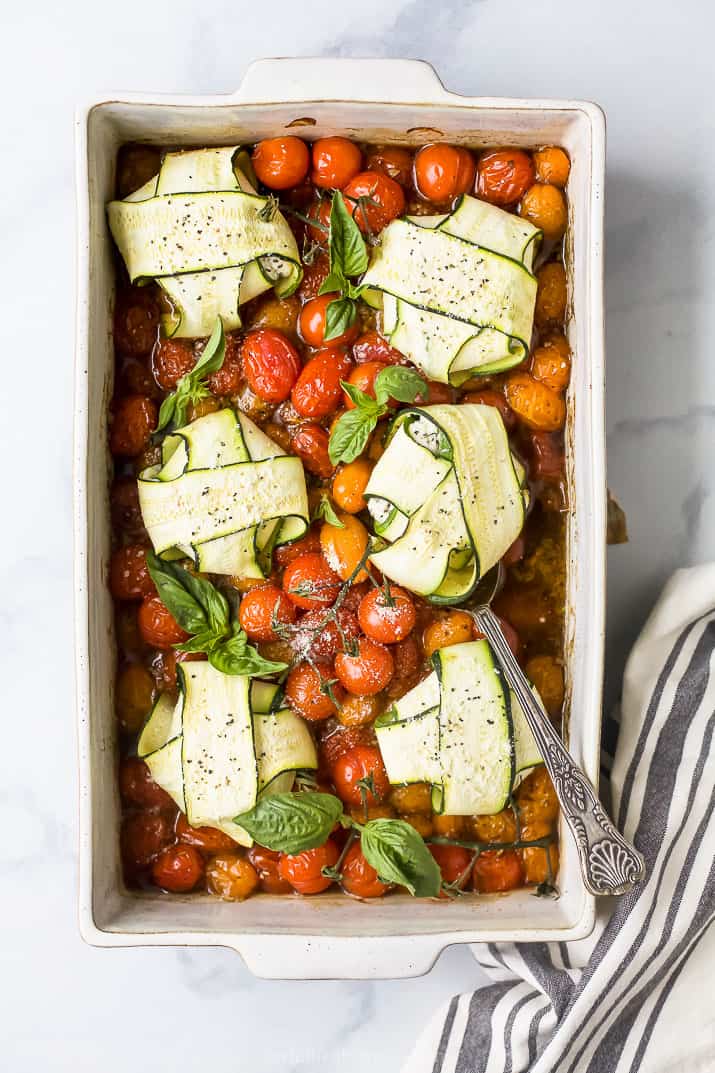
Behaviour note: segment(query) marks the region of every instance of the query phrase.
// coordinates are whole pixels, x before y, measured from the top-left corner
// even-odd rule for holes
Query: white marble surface
[[[467,950],[449,950],[425,979],[391,983],[269,983],[253,980],[232,952],[217,950],[93,950],[82,945],[76,928],[76,798],[71,636],[71,414],[73,328],[73,106],[79,97],[113,88],[222,93],[235,88],[249,59],[264,55],[387,55],[423,57],[433,62],[449,87],[463,92],[593,98],[605,106],[609,123],[608,232],[608,439],[610,484],[628,512],[632,543],[609,553],[608,695],[615,696],[625,654],[662,581],[675,566],[712,557],[715,540],[715,478],[712,473],[715,373],[708,311],[715,291],[712,13],[705,0],[579,3],[556,0],[444,0],[275,2],[258,9],[244,0],[98,3],[40,1],[6,8],[3,17],[0,290],[4,312],[1,440],[4,460],[4,523],[0,528],[0,601],[3,731],[0,759],[0,951],[0,1052],[12,1073],[237,1069],[268,1073],[330,1069],[383,1071],[397,1067],[429,1013],[452,993],[473,987],[479,976]]]

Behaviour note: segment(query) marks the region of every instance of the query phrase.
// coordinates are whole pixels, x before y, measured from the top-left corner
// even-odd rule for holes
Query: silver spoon
[[[487,638],[497,657],[509,684],[523,710],[555,789],[565,819],[575,839],[585,886],[593,895],[619,895],[630,891],[645,877],[645,863],[643,857],[618,831],[608,817],[585,773],[573,760],[550,721],[535,700],[529,683],[518,664],[504,636],[497,618],[487,605],[469,609],[480,630]]]

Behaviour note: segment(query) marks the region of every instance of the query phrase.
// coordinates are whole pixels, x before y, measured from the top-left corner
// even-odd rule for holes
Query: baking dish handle
[[[368,937],[273,935],[241,936],[229,945],[240,954],[250,971],[262,979],[388,979],[407,978],[423,975],[431,969],[441,952],[452,942],[454,937],[442,935],[385,936],[373,938]]]
[[[234,98],[242,103],[283,103],[296,101],[322,101],[329,100],[400,103],[436,103],[450,98],[433,67],[426,61],[403,59],[297,58],[259,59],[250,65]]]

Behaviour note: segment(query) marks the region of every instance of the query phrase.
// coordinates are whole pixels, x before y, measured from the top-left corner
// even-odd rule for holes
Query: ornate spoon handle
[[[643,879],[645,872],[644,860],[640,853],[619,833],[606,814],[589,780],[572,759],[552,725],[535,700],[530,687],[504,637],[497,618],[487,607],[472,612],[480,630],[484,633],[497,655],[508,682],[524,712],[555,788],[565,818],[576,840],[583,878],[587,889],[595,895],[616,895],[628,892]]]

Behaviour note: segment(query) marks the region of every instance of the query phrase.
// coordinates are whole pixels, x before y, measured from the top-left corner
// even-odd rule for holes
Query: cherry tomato
[[[291,624],[295,621],[296,611],[294,606],[282,590],[276,585],[270,583],[253,589],[244,595],[239,608],[239,620],[241,627],[252,641],[267,642],[276,640],[278,636],[273,627],[273,623]]]
[[[427,658],[439,649],[473,640],[475,635],[474,621],[468,613],[457,610],[450,610],[439,614],[428,625],[425,629],[423,639],[424,651]]]
[[[121,400],[114,411],[109,440],[112,454],[121,457],[136,457],[148,446],[152,432],[157,425],[158,412],[155,402],[144,395],[129,395]]]
[[[110,566],[110,591],[115,599],[126,600],[142,599],[155,593],[155,587],[148,570],[146,562],[147,548],[141,545],[128,545],[116,550],[113,555]]]
[[[154,349],[152,359],[154,377],[158,385],[165,391],[174,391],[179,380],[192,370],[196,362],[193,348],[188,341],[160,338]]]
[[[475,862],[473,872],[473,884],[475,889],[482,893],[492,893],[508,891],[520,887],[524,880],[522,865],[518,855],[514,850],[490,851],[481,852]]]
[[[320,543],[319,532],[315,529],[311,529],[302,537],[294,542],[281,545],[276,548],[273,555],[273,560],[276,567],[280,569],[284,568],[292,561],[305,553],[314,552],[320,553]]]
[[[138,732],[152,707],[155,687],[154,680],[149,672],[142,664],[134,663],[124,668],[117,677],[115,692],[115,706],[121,729],[126,733],[132,734]]]
[[[390,785],[379,748],[365,745],[356,745],[351,749],[337,757],[332,766],[332,777],[337,793],[341,800],[350,805],[359,806],[363,804],[363,796],[368,806],[381,803],[390,793]],[[373,790],[357,784],[372,779]]]
[[[409,186],[412,180],[413,168],[413,160],[412,153],[406,149],[394,146],[386,146],[373,149],[367,158],[367,167],[369,172],[379,172],[398,182],[401,186]]]
[[[330,189],[342,189],[360,170],[362,163],[362,154],[357,145],[345,138],[336,136],[320,139],[312,145],[312,165],[311,180],[315,186]]]
[[[137,357],[149,354],[157,339],[159,324],[159,309],[153,294],[144,288],[135,287],[118,295],[114,318],[114,339],[118,350],[122,353]]]
[[[520,849],[518,853],[523,871],[523,882],[527,884],[539,884],[555,877],[558,871],[559,854],[558,847],[554,841],[547,847],[531,846]],[[523,825],[520,832],[521,840],[528,841],[553,836],[553,831],[551,825],[545,822],[534,821]]]
[[[328,839],[322,846],[293,855],[281,854],[278,866],[279,877],[289,883],[297,893],[307,895],[320,893],[332,885],[332,880],[323,876],[321,871],[325,867],[334,867],[340,857],[337,845],[332,839]]]
[[[373,640],[386,644],[392,644],[403,640],[412,630],[416,621],[416,612],[414,602],[406,591],[394,585],[388,585],[389,596],[383,588],[374,589],[364,596],[359,607],[358,616],[359,623],[364,633]]]
[[[323,479],[328,479],[334,471],[334,466],[329,457],[329,436],[326,430],[316,424],[308,423],[300,427],[293,435],[290,442],[291,451],[299,457],[308,471]]]
[[[360,173],[351,180],[343,191],[348,209],[362,231],[375,233],[380,231],[394,219],[402,215],[405,209],[405,197],[401,185],[383,173],[366,171]]]
[[[206,881],[207,889],[214,895],[225,901],[241,901],[252,895],[259,885],[259,876],[252,864],[245,857],[235,853],[221,853],[211,859],[206,867]]]
[[[298,656],[318,662],[332,662],[337,654],[344,649],[345,645],[359,636],[360,630],[356,616],[345,607],[340,607],[335,613],[335,617],[326,621],[326,612],[322,610],[307,611],[300,619],[291,639],[292,647]]]
[[[531,364],[531,371],[532,375],[554,391],[563,392],[569,384],[571,366],[570,349],[567,341],[563,335],[555,335],[544,340],[533,352]]]
[[[532,451],[532,462],[530,468],[530,474],[534,479],[551,480],[558,479],[563,476],[565,468],[565,459],[563,445],[560,438],[555,433],[531,431],[530,436]]]
[[[208,387],[213,396],[223,397],[236,395],[240,390],[243,378],[243,369],[241,352],[238,339],[235,335],[227,334],[225,342],[225,353],[223,362],[220,368],[208,376],[207,383]]]
[[[462,876],[464,876],[463,886],[469,877],[468,871],[472,855],[466,848],[457,846],[437,844],[429,844],[428,848],[440,868],[442,879],[445,884],[453,884]]]
[[[253,151],[252,161],[255,172],[260,182],[271,189],[284,190],[297,185],[306,177],[310,162],[310,155],[306,145],[301,139],[292,136],[261,140]]]
[[[292,886],[285,880],[281,879],[278,870],[280,856],[278,852],[267,849],[255,844],[248,852],[248,857],[258,876],[261,888],[267,893],[276,894],[284,894],[292,892]]]
[[[335,727],[329,725],[329,729],[320,742],[319,749],[321,767],[332,773],[335,765],[342,756],[350,752],[357,746],[374,747],[376,739],[372,728],[364,725],[348,727],[339,726]]]
[[[329,236],[329,230],[331,214],[331,200],[327,198],[322,198],[311,207],[307,213],[308,219],[315,222],[308,225],[308,233],[311,240],[321,246],[327,248]],[[313,297],[320,287],[316,287],[313,295],[304,293],[301,288],[301,297]],[[327,277],[327,259],[326,268],[325,277]]]
[[[301,555],[289,563],[283,575],[283,588],[293,604],[305,610],[328,607],[334,603],[340,589],[340,578],[330,567],[321,554],[309,552]]]
[[[359,842],[355,842],[348,850],[343,860],[341,869],[342,875],[341,885],[347,893],[360,898],[371,898],[383,896],[390,887],[379,879],[376,871],[367,861],[363,853]]]
[[[415,813],[430,813],[432,809],[432,788],[430,784],[424,783],[413,783],[408,785],[393,787],[390,796],[390,800],[399,815],[407,815]]]
[[[144,599],[139,609],[138,616],[138,623],[141,636],[145,643],[153,647],[166,648],[171,645],[185,642],[189,636],[179,625],[164,604],[158,594]]]
[[[285,700],[294,711],[308,721],[315,722],[324,720],[335,714],[336,709],[332,699],[323,689],[323,684],[333,678],[332,670],[329,664],[317,665],[317,669],[305,661],[296,665],[290,672],[286,681],[285,692]],[[333,694],[339,703],[343,694],[340,685],[336,683],[332,687]]]
[[[553,329],[554,325],[561,326],[565,316],[567,303],[567,279],[564,267],[560,262],[551,261],[543,265],[537,272],[537,290],[535,310],[535,323],[540,330]]]
[[[551,824],[556,820],[559,810],[559,804],[553,784],[544,766],[538,766],[519,785],[515,794],[517,801],[519,816],[523,823],[527,824],[542,823]]]
[[[421,393],[416,397],[415,402],[418,405],[433,405],[453,402],[454,396],[454,392],[450,385],[434,381],[428,380],[426,393]]]
[[[505,387],[507,399],[511,408],[524,424],[538,431],[556,431],[564,426],[566,414],[564,398],[527,373],[516,372],[509,375]]]
[[[338,517],[343,527],[332,525],[326,522],[322,525],[320,535],[322,554],[330,567],[342,581],[351,580],[356,584],[366,580],[368,575],[364,564],[359,570],[359,565],[365,554],[369,539],[368,531],[361,521],[352,515],[340,513]]]
[[[392,655],[388,648],[366,637],[358,641],[358,653],[354,655],[347,653],[339,653],[335,661],[336,676],[349,692],[357,696],[373,695],[379,692],[387,686],[394,674],[394,663]]]
[[[480,157],[477,166],[476,195],[493,204],[503,206],[514,204],[522,197],[534,181],[535,171],[532,159],[527,153],[517,149],[504,149],[485,152]]]
[[[115,391],[118,396],[128,395],[145,395],[152,398],[157,394],[157,386],[145,360],[132,359],[122,360],[117,372]]]
[[[365,459],[358,458],[354,461],[341,466],[333,478],[332,487],[332,496],[337,506],[350,514],[355,514],[366,509],[367,503],[364,497],[364,492],[370,477],[373,468],[371,463]]]
[[[175,805],[169,795],[154,781],[146,764],[143,760],[137,757],[127,757],[120,763],[119,778],[120,795],[125,803],[140,808],[175,809]]]
[[[237,848],[236,842],[226,834],[216,828],[208,826],[194,827],[189,824],[185,815],[181,812],[176,823],[176,837],[180,843],[194,846],[207,853],[231,852]]]
[[[156,859],[152,866],[152,880],[155,885],[166,891],[174,893],[185,893],[193,890],[203,878],[205,870],[204,860],[198,849],[190,845],[179,845],[165,849]]]
[[[244,339],[241,351],[245,376],[252,391],[267,402],[278,403],[287,399],[299,375],[301,367],[300,357],[292,343],[280,332],[274,329],[264,328],[250,331]]]
[[[346,727],[371,725],[380,713],[381,705],[380,699],[375,696],[362,696],[348,695],[342,702],[337,713],[337,718],[341,725]]]
[[[535,686],[548,713],[555,717],[559,714],[564,700],[565,689],[563,668],[551,655],[534,656],[526,663],[525,672],[530,680]]]
[[[536,179],[541,183],[549,183],[561,188],[565,187],[570,173],[570,161],[566,152],[558,147],[546,147],[534,152],[533,156],[536,172]]]
[[[414,163],[416,187],[422,197],[437,204],[446,205],[459,195],[464,193],[474,184],[475,174],[475,165],[471,153],[465,148],[441,144],[432,144],[422,148],[417,152]]]
[[[115,527],[124,531],[131,537],[140,537],[145,533],[139,502],[137,481],[130,478],[119,478],[113,483],[110,496],[110,500],[112,521]]]
[[[328,274],[329,268],[328,257],[324,254],[319,254],[311,264],[303,264],[303,277],[297,295],[302,302],[317,297],[320,289]],[[327,241],[327,232],[318,238],[314,237],[315,241]],[[311,235],[315,229],[310,228]],[[330,202],[324,202],[328,207]]]
[[[565,232],[568,220],[568,212],[565,198],[561,190],[556,186],[543,183],[534,183],[523,196],[519,208],[519,215],[528,220],[536,227],[543,231],[545,238],[554,241],[559,240]]]
[[[420,646],[415,636],[412,634],[404,640],[394,645],[392,652],[395,665],[395,679],[403,680],[410,678],[416,674],[422,661]]]
[[[501,415],[507,430],[512,430],[516,424],[516,417],[502,393],[492,388],[485,388],[475,391],[471,391],[465,394],[461,401],[466,404],[475,404],[488,405],[497,409]]]
[[[173,649],[167,649],[157,653],[152,663],[152,672],[157,682],[158,688],[164,688],[172,692],[177,690],[177,664],[185,662],[202,661],[206,659],[205,653],[195,653],[177,652]]]
[[[359,326],[357,322],[340,334],[328,340],[325,339],[327,328],[327,307],[340,296],[335,293],[327,293],[311,299],[304,304],[299,317],[299,329],[302,339],[311,347],[322,347],[325,343],[329,343],[331,348],[349,345],[357,336],[359,332]]]
[[[346,381],[372,398],[375,399],[375,381],[377,377],[387,366],[381,362],[374,361],[364,363],[356,366],[347,377]],[[346,392],[343,392],[343,400],[347,409],[355,409],[355,404]],[[392,399],[388,399],[389,406],[396,406],[397,402]]]
[[[334,412],[337,408],[342,396],[342,389],[340,381],[346,378],[351,368],[350,360],[344,352],[333,346],[320,351],[306,363],[291,392],[291,398],[294,408],[300,416],[315,419],[320,419]]]
[[[172,819],[165,814],[141,812],[123,819],[120,841],[122,860],[128,879],[133,879],[135,872],[148,867],[153,859],[168,845],[173,841]]]
[[[360,335],[352,345],[352,356],[356,364],[360,365],[372,362],[377,362],[384,365],[395,364],[405,364],[407,360],[404,355],[394,348],[376,331],[371,330]]]

